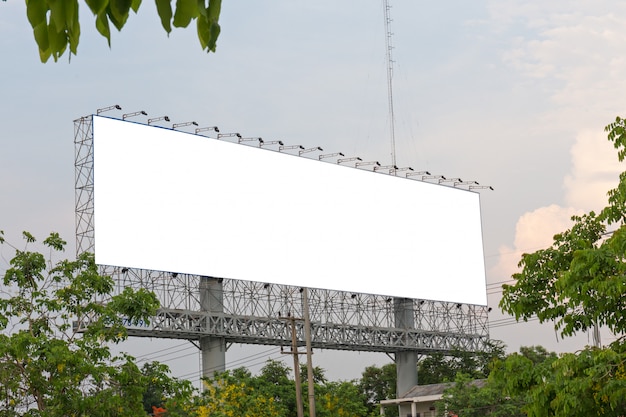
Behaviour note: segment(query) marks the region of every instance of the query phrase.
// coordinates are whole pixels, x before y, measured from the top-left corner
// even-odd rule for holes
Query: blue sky
[[[222,32],[215,55],[201,52],[194,29],[177,29],[168,37],[161,28],[152,2],[145,2],[137,16],[131,16],[124,31],[113,35],[111,50],[95,31],[89,10],[81,8],[82,37],[77,56],[41,65],[22,1],[0,2],[0,52],[3,56],[0,83],[0,227],[14,241],[24,229],[43,236],[54,229],[73,245],[74,223],[73,119],[116,103],[127,111],[146,110],[150,116],[169,115],[175,123],[193,120],[229,131],[342,152],[369,160],[390,161],[383,16],[381,1],[224,1],[221,20]],[[602,207],[606,190],[615,184],[620,167],[601,129],[618,115],[624,116],[626,17],[625,6],[615,2],[555,1],[416,2],[392,0],[397,164],[494,186],[495,191],[481,195],[488,284],[506,280],[515,269],[520,253],[544,247],[572,213]],[[575,350],[588,342],[587,336],[558,343],[550,326],[531,324],[493,327],[492,337],[504,340],[514,351],[521,345],[541,344],[557,351]],[[332,378],[356,378],[367,364],[388,362],[386,356],[326,352],[317,356]],[[180,375],[192,372],[197,362],[194,355],[176,361],[165,355]],[[228,356],[234,361],[257,352],[248,347],[233,347]],[[498,290],[489,289],[494,324],[503,317],[497,312]],[[335,366],[353,357],[348,368]]]

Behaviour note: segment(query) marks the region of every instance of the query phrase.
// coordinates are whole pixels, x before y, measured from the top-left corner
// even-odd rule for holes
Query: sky
[[[387,163],[391,161],[383,8],[380,0],[317,1],[313,2],[224,0],[220,22],[222,29],[215,55],[202,52],[193,29],[175,29],[168,37],[162,29],[153,4],[147,0],[120,33],[113,33],[111,49],[95,29],[93,15],[81,4],[81,39],[77,56],[63,56],[58,62],[40,63],[23,1],[0,2],[0,225],[7,239],[18,243],[22,229],[42,238],[55,230],[68,240],[68,257],[74,254],[74,173],[73,120],[118,103],[125,112],[144,110],[152,117],[167,115],[175,122],[197,121],[202,125],[218,125],[222,131],[300,144]],[[396,157],[398,165],[478,182],[495,188],[480,195],[492,338],[504,341],[510,352],[532,344],[561,352],[574,351],[592,342],[587,334],[563,341],[556,335],[551,324],[515,324],[498,310],[501,283],[510,280],[521,254],[548,246],[554,234],[568,227],[570,215],[604,207],[607,190],[616,185],[621,166],[602,128],[619,116],[625,116],[626,66],[626,5],[612,1],[466,1],[424,2],[391,0]],[[174,375],[197,379],[198,353],[188,342],[155,340],[148,345],[130,341],[128,349],[139,358],[161,360],[171,365]],[[356,379],[367,365],[389,363],[385,355],[323,351],[313,358],[332,379]],[[257,372],[267,358],[282,359],[277,348],[233,346],[227,354],[227,367],[246,365]],[[0,270],[6,268],[6,248],[0,248]],[[450,236],[450,256],[461,250]],[[615,337],[603,331],[604,344]]]

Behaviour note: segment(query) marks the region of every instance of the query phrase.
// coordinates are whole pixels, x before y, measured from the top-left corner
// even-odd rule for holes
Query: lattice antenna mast
[[[395,166],[396,162],[395,135],[395,124],[393,98],[393,59],[392,52],[393,48],[392,43],[392,39],[391,24],[392,20],[390,16],[390,11],[391,7],[388,0],[383,0],[385,36],[386,46],[387,79],[388,96],[389,118],[391,149],[391,164]]]

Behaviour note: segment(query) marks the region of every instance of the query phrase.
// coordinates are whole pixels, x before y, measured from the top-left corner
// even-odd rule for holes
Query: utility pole
[[[295,323],[297,319],[289,314],[288,315],[287,320],[291,321],[291,331],[292,339],[291,352],[280,352],[282,353],[289,354],[293,355],[294,367],[294,372],[296,395],[297,417],[304,417],[301,383],[300,375],[299,356],[303,352],[298,352],[297,336]]]
[[[308,296],[308,289],[304,287],[302,292],[303,302],[304,317],[305,333],[306,350],[307,358],[307,365],[308,387],[309,411],[309,417],[316,417],[315,397],[314,388],[313,368],[312,363],[312,348],[311,327],[309,311]]]

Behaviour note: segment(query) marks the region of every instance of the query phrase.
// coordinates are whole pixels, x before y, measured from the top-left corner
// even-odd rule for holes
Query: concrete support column
[[[395,353],[395,358],[397,373],[397,398],[410,389],[418,383],[417,365],[418,354],[414,351],[400,351]],[[395,327],[402,329],[414,329],[415,323],[414,324],[413,300],[404,298],[394,298],[394,313]],[[399,405],[400,416],[404,417],[413,413],[410,405]]]
[[[205,336],[200,339],[200,344],[202,363],[202,376],[208,378],[212,378],[215,372],[225,372],[225,359],[226,345],[223,337]],[[200,311],[215,314],[222,314],[224,310],[223,291],[222,280],[210,277],[200,277],[199,289]]]

